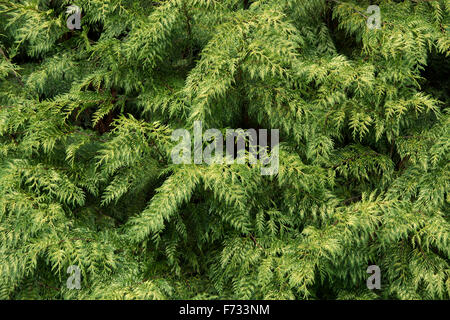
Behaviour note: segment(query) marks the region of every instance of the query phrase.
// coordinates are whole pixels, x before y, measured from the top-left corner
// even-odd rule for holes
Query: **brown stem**
[[[256,246],[260,248],[260,249],[264,251],[264,248],[260,245],[259,244],[256,240],[254,236],[251,234],[249,234],[249,236]]]

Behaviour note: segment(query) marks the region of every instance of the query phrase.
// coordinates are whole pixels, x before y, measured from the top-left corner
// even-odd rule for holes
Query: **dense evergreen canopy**
[[[449,28],[450,1],[336,0],[62,0],[0,0],[0,297],[4,299],[440,299],[450,299],[450,187]],[[202,121],[203,128],[280,129],[278,174],[262,176],[257,164],[173,164],[171,157],[173,130],[192,127],[195,121]],[[381,290],[369,290],[366,285],[368,265],[378,265],[381,270]],[[69,30],[67,6],[76,5],[82,9],[81,29]],[[81,269],[81,290],[67,288],[68,267],[74,265]],[[368,28],[368,5],[380,6],[381,28]]]

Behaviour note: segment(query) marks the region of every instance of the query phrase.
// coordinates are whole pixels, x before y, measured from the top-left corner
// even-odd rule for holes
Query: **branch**
[[[251,234],[249,234],[249,236],[256,246],[260,248],[261,250],[265,251],[263,247],[256,241],[255,237]]]

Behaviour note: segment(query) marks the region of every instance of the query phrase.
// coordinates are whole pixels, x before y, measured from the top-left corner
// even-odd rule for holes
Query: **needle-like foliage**
[[[450,299],[450,127],[449,0],[414,1],[372,0],[97,0],[0,0],[0,299]],[[259,164],[174,164],[170,156],[175,144],[170,135],[178,128],[191,129],[195,121],[202,121],[203,128],[280,129],[279,168],[275,175],[261,175]],[[381,289],[369,290],[366,285],[368,265],[381,267]],[[81,29],[70,30],[66,25],[68,5],[81,7]],[[70,289],[66,284],[68,267],[74,265],[81,270],[81,289]],[[369,5],[379,5],[382,27],[373,29],[367,26]]]

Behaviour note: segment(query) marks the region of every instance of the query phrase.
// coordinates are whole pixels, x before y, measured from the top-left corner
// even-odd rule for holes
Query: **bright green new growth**
[[[7,299],[450,299],[450,187],[449,28],[450,1],[334,0],[106,0],[9,0],[0,2],[0,298]],[[173,165],[171,133],[178,128],[190,128],[195,120],[203,121],[203,128],[257,128],[280,129],[279,173],[263,177],[256,165]],[[68,30],[66,9],[70,4],[82,8],[82,30]],[[381,267],[381,290],[366,289],[367,267],[374,264]],[[77,264],[82,272],[81,290],[67,289],[67,267]],[[371,30],[366,26],[368,5],[380,6],[383,27]]]

